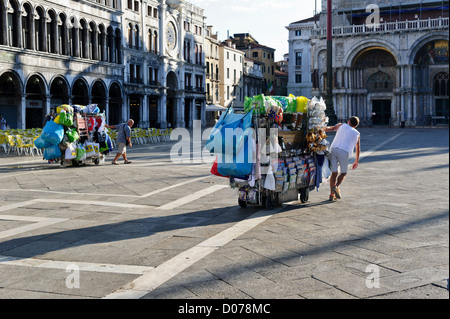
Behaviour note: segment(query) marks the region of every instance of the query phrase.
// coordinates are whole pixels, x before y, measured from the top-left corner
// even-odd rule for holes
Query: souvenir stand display
[[[51,163],[59,163],[64,166],[77,166],[89,163],[93,163],[97,165],[104,162],[106,156],[112,149],[112,142],[105,129],[106,122],[104,113],[101,113],[97,105],[93,104],[87,106],[73,105],[62,105],[57,108],[57,113],[55,118],[47,122],[40,135],[34,142],[36,147],[43,150],[44,159]]]
[[[229,178],[231,188],[238,190],[238,202],[241,207],[247,207],[248,205],[265,207],[271,209],[286,202],[297,201],[300,197],[301,203],[306,203],[309,199],[309,192],[320,185],[323,181],[322,176],[322,169],[328,146],[327,137],[323,129],[328,123],[328,119],[325,115],[326,106],[323,99],[290,96],[286,97],[260,95],[245,99],[244,114],[235,113],[231,106],[222,116],[212,131],[206,148],[217,156],[211,171],[214,175]],[[232,128],[233,134],[226,132]]]

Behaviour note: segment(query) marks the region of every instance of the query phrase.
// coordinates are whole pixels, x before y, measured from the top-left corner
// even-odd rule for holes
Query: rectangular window
[[[258,52],[253,52],[252,57],[254,58],[258,58]]]
[[[302,64],[302,52],[296,52],[295,57],[296,62],[296,66],[301,66]]]
[[[302,74],[300,73],[298,74],[296,74],[295,77],[295,83],[302,83]]]
[[[301,36],[301,30],[296,30],[295,32],[295,36]]]

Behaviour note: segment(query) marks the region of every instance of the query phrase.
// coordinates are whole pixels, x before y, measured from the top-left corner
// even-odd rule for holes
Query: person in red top
[[[325,132],[330,132],[337,131],[336,135],[330,148],[330,154],[329,159],[330,161],[332,174],[330,178],[330,186],[331,192],[329,200],[332,201],[342,198],[339,187],[343,182],[347,176],[349,163],[349,159],[353,156],[353,152],[356,146],[356,159],[352,167],[354,170],[358,168],[359,164],[361,146],[360,145],[360,134],[356,129],[359,125],[359,117],[352,117],[347,124],[341,123],[334,126],[325,128]],[[339,167],[340,169],[340,175],[339,172]]]

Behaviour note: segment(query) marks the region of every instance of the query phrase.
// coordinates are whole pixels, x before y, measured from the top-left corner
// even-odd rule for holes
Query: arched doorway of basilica
[[[166,111],[167,117],[167,123],[172,128],[176,127],[177,121],[177,115],[178,117],[177,111],[178,107],[177,103],[176,92],[178,89],[178,80],[176,74],[172,71],[168,73],[167,78],[167,113]]]
[[[351,88],[354,88],[356,93],[351,96],[351,102],[352,114],[357,114],[363,122],[378,126],[387,126],[391,124],[394,111],[394,92],[396,85],[396,71],[397,62],[395,58],[389,51],[384,48],[378,47],[370,47],[359,52],[353,61],[350,80]]]
[[[17,128],[21,126],[19,122],[19,110],[18,106],[21,100],[21,95],[22,87],[20,79],[14,72],[4,72],[0,77],[0,113],[7,121],[8,125],[12,128]]]
[[[25,128],[38,128],[43,126],[43,121],[45,109],[43,104],[46,103],[46,86],[44,80],[38,75],[32,75],[28,80],[26,84],[26,103],[25,124]]]

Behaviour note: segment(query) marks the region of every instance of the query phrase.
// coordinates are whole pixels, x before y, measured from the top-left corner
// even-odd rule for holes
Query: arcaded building
[[[198,119],[204,121],[205,97],[204,18],[203,10],[185,1],[168,0],[71,0],[62,2],[39,0],[0,0],[0,113],[5,117],[12,128],[41,127],[45,116],[52,109],[61,104],[97,104],[106,115],[109,123],[114,124],[133,118],[139,127],[181,127],[190,126],[193,120]]]

